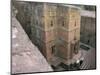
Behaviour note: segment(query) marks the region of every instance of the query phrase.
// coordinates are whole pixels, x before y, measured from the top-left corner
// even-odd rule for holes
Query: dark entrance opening
[[[88,51],[90,48],[84,45],[80,45],[80,49],[81,48],[85,50]]]
[[[51,47],[52,49],[52,54],[55,54],[55,45]]]

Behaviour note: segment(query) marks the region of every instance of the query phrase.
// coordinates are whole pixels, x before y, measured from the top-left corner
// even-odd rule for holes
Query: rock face
[[[23,29],[20,24],[14,16],[14,13],[12,16],[12,20],[11,18],[12,22],[12,52],[11,50],[12,54],[11,52],[12,56],[12,74],[19,73],[23,73],[36,72],[40,72],[53,71],[52,69],[47,62],[36,46],[32,44],[32,43],[27,35]]]
[[[52,60],[55,56],[61,58],[66,61],[61,61],[65,63],[72,59],[73,61],[74,56],[79,54],[79,49],[80,31],[80,19],[81,21],[80,11],[78,7],[70,5],[60,4],[49,3],[31,2],[22,2],[18,1],[20,2],[15,2],[14,6],[18,9],[19,12],[18,12],[17,16],[16,16],[19,21],[26,32],[34,44],[38,47],[41,52],[45,57],[50,64]],[[71,61],[70,63],[72,63]]]
[[[46,3],[37,3],[37,5],[34,1],[32,5],[31,8],[32,6],[32,11],[31,26],[33,43],[36,44],[48,61],[49,62],[52,64],[51,62],[53,59],[55,57],[63,59],[65,61],[61,61],[66,64],[70,62],[70,64],[73,63],[69,60],[73,60],[73,57],[79,53],[79,48],[80,32],[80,11],[77,7],[69,5],[60,4]]]
[[[71,65],[75,63],[79,63],[81,58],[90,58],[92,62],[92,64],[87,67],[83,68],[84,64],[81,69],[94,69],[95,67],[95,57],[93,61],[90,57],[93,55],[94,57],[95,55],[95,50],[94,52],[90,52],[90,55],[88,56],[82,55],[82,51],[84,55],[86,53],[80,49],[80,41],[83,43],[90,45],[94,47],[95,47],[95,18],[95,12],[91,12],[83,10],[81,10],[76,6],[60,4],[49,3],[33,2],[21,2],[19,1],[14,3],[14,5],[18,11],[15,11],[15,13],[12,18],[12,61],[13,59],[12,68],[12,73],[18,73],[37,72],[41,72],[52,71],[51,66],[50,68],[49,64],[55,68],[57,65],[57,71],[61,71],[61,66],[59,70],[59,65],[62,65],[61,63],[68,64],[66,65]],[[89,60],[88,59],[84,59],[86,60],[85,66],[86,65],[91,62],[86,61]],[[32,45],[35,44],[36,46]],[[46,62],[47,59],[48,63]],[[14,17],[15,15],[16,17],[16,18]],[[20,21],[20,25],[19,23]],[[24,31],[25,29],[25,33]],[[42,55],[43,53],[43,57]]]
[[[80,36],[81,34],[80,39],[81,42],[91,46],[94,48],[96,48],[96,12],[94,11],[90,11],[82,10],[81,13],[81,31],[79,32],[81,32]]]

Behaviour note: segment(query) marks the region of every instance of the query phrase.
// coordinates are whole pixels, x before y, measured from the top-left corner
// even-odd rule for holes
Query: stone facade
[[[29,25],[30,28],[25,27],[28,33],[29,31],[32,33],[28,34],[30,37],[30,38],[35,45],[38,46],[39,49],[44,56],[47,60],[49,63],[55,56],[60,58],[67,62],[73,58],[73,57],[79,53],[79,49],[80,33],[80,21],[81,17],[80,16],[80,12],[78,8],[74,6],[61,4],[47,3],[31,2],[30,4],[30,2],[26,4],[23,3],[18,5],[24,5],[20,7],[22,10],[19,11],[22,11],[18,14],[22,14],[24,18],[26,22],[22,22],[23,27]],[[26,18],[25,15],[23,15],[25,13],[23,9],[23,7],[27,6],[31,9],[26,11],[30,12],[26,14],[30,14],[29,18]],[[30,22],[29,23],[29,24],[26,23]],[[23,21],[22,19],[21,21]],[[23,14],[22,12],[23,11]]]
[[[67,6],[55,4],[43,3],[38,4],[40,3],[35,4],[37,3],[33,4],[32,5],[32,18],[31,22],[32,34],[33,43],[34,43],[38,46],[40,50],[49,62],[54,56],[57,56],[67,61],[70,59],[72,59],[75,54],[78,54],[79,47],[80,33],[80,13],[78,9],[78,8]]]
[[[58,49],[60,54],[61,52],[63,56],[63,58],[70,59],[72,58],[74,53],[76,53],[77,55],[78,51],[78,47],[80,38],[80,15],[78,10],[74,8],[67,7],[63,6],[59,6],[58,8],[58,12],[61,12],[60,14],[62,15],[57,17],[59,18],[57,19],[60,21],[57,22],[59,26],[57,27],[59,27],[58,31],[58,35],[60,42],[58,48],[60,49]],[[76,43],[78,43],[77,45],[77,49],[75,49],[76,45],[75,47]],[[63,19],[59,20],[60,18],[65,18]],[[61,49],[59,47],[63,47]],[[63,23],[64,21],[64,25]],[[62,23],[59,23],[60,22]],[[63,50],[65,51],[62,51]],[[66,53],[68,54],[65,54]]]

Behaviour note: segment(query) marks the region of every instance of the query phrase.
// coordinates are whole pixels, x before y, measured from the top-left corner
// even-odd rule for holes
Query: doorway
[[[51,52],[54,56],[56,53],[56,49],[55,45],[50,48],[52,49]]]

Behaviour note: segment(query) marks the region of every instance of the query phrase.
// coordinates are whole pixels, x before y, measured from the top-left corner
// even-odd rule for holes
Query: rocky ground
[[[36,72],[40,72],[53,71],[49,64],[47,62],[44,57],[40,52],[37,47],[33,44],[32,43],[28,37],[24,30],[21,26],[20,24],[14,16],[13,14],[12,19],[12,39],[11,37],[12,41],[12,48],[11,53],[12,61],[11,66],[12,64],[12,72],[13,74],[18,73],[23,73]]]

